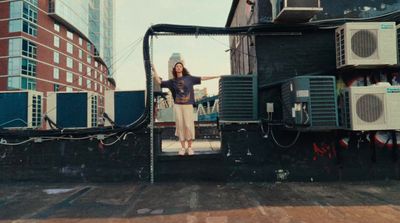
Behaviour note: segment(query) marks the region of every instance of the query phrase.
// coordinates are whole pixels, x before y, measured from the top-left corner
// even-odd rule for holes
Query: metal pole
[[[150,71],[151,75],[150,82],[150,91],[152,92],[149,92],[150,96],[150,142],[150,183],[153,184],[154,182],[154,111],[153,113],[154,107],[154,93],[153,89],[154,89],[153,85],[154,85],[153,77],[153,73],[154,72]],[[153,61],[153,36],[151,36],[150,45],[150,60]]]

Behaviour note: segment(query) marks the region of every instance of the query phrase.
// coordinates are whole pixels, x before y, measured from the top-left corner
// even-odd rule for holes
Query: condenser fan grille
[[[356,105],[356,113],[357,115],[362,121],[371,123],[376,121],[383,115],[384,109],[384,104],[382,98],[377,95],[371,94],[367,94],[362,96],[357,100]]]
[[[377,49],[378,45],[377,44],[377,34],[376,30],[357,30],[352,34],[351,41],[351,48],[353,53],[357,56],[362,58],[366,58],[370,57],[374,54]]]

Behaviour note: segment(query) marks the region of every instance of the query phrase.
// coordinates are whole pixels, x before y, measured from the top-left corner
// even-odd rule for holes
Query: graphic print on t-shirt
[[[188,103],[191,97],[190,91],[188,87],[188,86],[185,85],[185,80],[183,79],[179,79],[181,80],[177,80],[177,87],[178,89],[176,97],[176,102],[184,104],[184,103]]]

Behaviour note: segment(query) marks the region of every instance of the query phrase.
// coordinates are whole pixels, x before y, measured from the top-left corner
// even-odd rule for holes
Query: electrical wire
[[[287,149],[291,147],[296,144],[298,140],[300,135],[300,131],[298,131],[293,141],[287,145],[282,145],[279,141],[278,143],[277,137],[276,139],[272,126],[271,128],[271,135],[274,142],[278,147],[282,148]],[[274,113],[271,113],[271,120],[272,118],[272,114]]]
[[[31,138],[24,141],[15,143],[9,143],[4,140],[0,140],[0,145],[13,146],[17,146],[25,144],[30,142],[34,140],[34,138]]]
[[[100,140],[100,143],[105,146],[111,146],[115,144],[116,143],[122,139],[120,138],[125,138],[125,134],[126,134],[125,132],[123,133],[118,137],[117,138],[116,140],[110,143],[104,143],[103,140]]]
[[[26,125],[27,125],[29,124],[25,121],[19,118],[15,118],[17,119],[13,119],[9,121],[5,122],[1,124],[0,123],[0,127],[4,126],[15,121],[19,121]]]
[[[300,131],[298,131],[296,136],[293,141],[294,142],[292,142],[287,145],[283,145],[280,143],[279,143],[274,134],[274,132],[272,128],[271,131],[271,135],[273,140],[277,146],[282,148],[287,149],[291,147],[296,144],[298,140],[300,135]]]

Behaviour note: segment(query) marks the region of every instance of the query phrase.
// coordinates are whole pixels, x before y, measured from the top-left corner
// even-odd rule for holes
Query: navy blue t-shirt
[[[194,96],[194,90],[193,86],[196,85],[201,84],[201,77],[197,77],[188,75],[186,76],[182,76],[182,77],[161,82],[161,87],[164,88],[168,88],[171,90],[174,100],[175,104],[193,104],[195,103]]]

